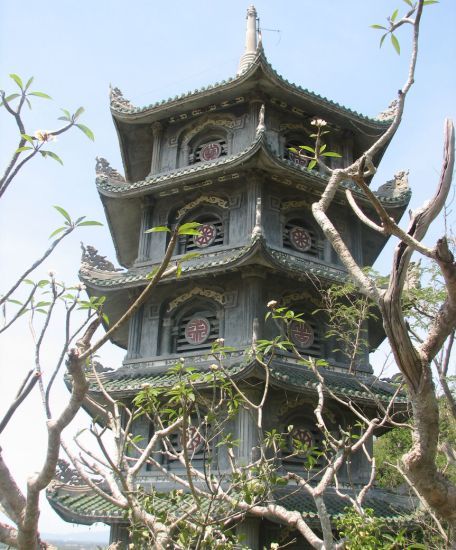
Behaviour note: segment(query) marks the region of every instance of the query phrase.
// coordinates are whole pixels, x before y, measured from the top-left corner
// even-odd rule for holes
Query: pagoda
[[[375,415],[379,403],[389,401],[395,388],[374,378],[368,355],[385,339],[380,322],[368,322],[368,344],[352,373],[333,336],[328,339],[325,316],[317,311],[320,303],[318,286],[345,281],[348,274],[312,216],[311,204],[319,199],[328,179],[317,168],[308,170],[307,160],[289,150],[312,142],[310,122],[317,117],[328,122],[328,150],[340,152],[342,158],[329,158],[330,167],[347,166],[382,135],[392,122],[387,113],[375,118],[367,117],[285,80],[268,63],[258,34],[256,9],[252,5],[247,12],[246,46],[235,77],[143,108],[134,107],[116,87],[111,90],[110,107],[119,140],[125,176],[103,159],[96,160],[96,184],[107,218],[119,264],[125,269],[119,270],[89,247],[85,248],[80,275],[90,295],[106,296],[105,311],[114,323],[148,282],[148,274],[160,263],[167,245],[168,233],[145,233],[148,228],[195,221],[200,223],[200,235],[182,236],[175,249],[175,260],[192,251],[200,253],[183,264],[181,277],[162,280],[156,291],[131,321],[115,334],[112,341],[127,351],[121,367],[101,374],[105,388],[116,399],[129,402],[145,384],[165,388],[173,384],[174,376],[168,370],[180,359],[205,374],[214,360],[207,356],[214,342],[221,337],[233,350],[227,353],[226,367],[238,383],[264,384],[264,371],[248,351],[257,339],[272,339],[279,333],[276,324],[264,321],[268,302],[272,300],[303,314],[304,321],[291,330],[291,339],[303,355],[326,360],[328,366],[320,370],[329,389]],[[290,424],[317,449],[322,440],[313,415],[317,378],[288,351],[280,351],[270,366],[270,389],[264,411],[264,427],[283,430]],[[86,524],[103,521],[111,526],[111,540],[127,542],[127,522],[122,512],[84,488],[55,484],[47,495],[53,507],[65,520]],[[384,236],[361,224],[346,202],[344,190],[349,187],[366,213],[374,215],[367,198],[347,181],[339,191],[328,214],[357,261],[363,266],[371,266],[387,241]],[[411,196],[404,176],[380,187],[376,194],[393,219],[400,220]],[[280,525],[248,517],[237,527],[245,536],[245,543],[254,550],[261,549],[276,540]],[[250,460],[257,441],[253,418],[241,409],[234,422],[232,431],[240,442],[238,456]],[[388,518],[401,509],[401,502],[373,488],[366,504],[378,514]],[[341,472],[340,480],[361,485],[369,480],[370,466],[362,452],[352,457],[351,474]],[[312,501],[294,490],[288,502],[310,520],[318,523]],[[348,412],[335,402],[328,402],[335,425],[346,426]],[[144,487],[168,484],[146,467],[138,481]],[[346,505],[330,490],[325,498],[330,513],[339,514]],[[149,435],[150,427],[142,417],[134,427],[135,434]],[[100,391],[95,384],[90,391],[92,399],[104,402]],[[295,468],[297,463],[283,455],[284,467]],[[309,547],[298,537],[293,550]],[[287,503],[287,487],[280,502]],[[396,400],[405,407],[405,397]],[[201,459],[196,451],[194,461]]]

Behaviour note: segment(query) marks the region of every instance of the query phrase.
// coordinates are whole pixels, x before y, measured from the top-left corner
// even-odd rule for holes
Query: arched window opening
[[[294,218],[289,220],[284,224],[283,235],[283,246],[289,249],[316,257],[322,257],[323,250],[316,233],[312,228],[301,219]]]

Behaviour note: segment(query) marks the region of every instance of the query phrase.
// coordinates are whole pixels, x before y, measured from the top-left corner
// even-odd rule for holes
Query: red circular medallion
[[[210,246],[214,241],[216,237],[217,232],[216,228],[213,224],[205,223],[198,227],[199,235],[193,237],[193,241],[195,245],[200,248],[204,248]]]
[[[295,226],[290,230],[289,234],[290,242],[294,248],[300,251],[306,251],[310,249],[312,245],[312,238],[309,232],[304,228],[299,226]]]
[[[313,344],[314,340],[314,332],[312,328],[309,323],[305,322],[294,321],[291,325],[290,330],[290,336],[292,341],[297,347],[304,348],[308,348]]]
[[[188,343],[194,345],[202,344],[209,338],[210,332],[210,325],[209,321],[205,318],[201,317],[202,318],[194,318],[190,320],[187,324],[185,328],[185,337]]]
[[[203,145],[200,151],[200,158],[204,161],[208,161],[213,160],[219,157],[222,152],[222,148],[220,144],[216,142],[208,143]]]

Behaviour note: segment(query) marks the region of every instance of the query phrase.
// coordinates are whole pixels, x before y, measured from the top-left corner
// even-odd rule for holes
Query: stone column
[[[141,222],[140,231],[138,252],[138,256],[137,261],[141,262],[146,261],[149,257],[149,253],[150,235],[145,233],[146,230],[150,228],[152,207],[154,203],[153,199],[147,198],[141,203]]]
[[[172,352],[171,348],[172,340],[172,336],[173,318],[169,317],[162,320],[162,331],[160,351],[161,355],[169,354]]]
[[[153,146],[152,153],[150,174],[151,176],[156,174],[159,172],[160,164],[161,139],[163,128],[160,122],[156,122],[152,124],[153,140]]]

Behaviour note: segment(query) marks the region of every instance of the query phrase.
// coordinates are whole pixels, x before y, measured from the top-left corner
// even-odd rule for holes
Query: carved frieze
[[[224,209],[228,208],[228,201],[216,196],[203,195],[192,201],[177,211],[176,218],[178,219],[182,218],[187,213],[203,203],[216,205]]]
[[[288,306],[291,304],[300,302],[305,301],[309,301],[318,307],[322,306],[321,305],[321,300],[317,297],[313,296],[312,294],[307,291],[300,292],[295,292],[287,294],[282,297],[281,302],[284,306]]]
[[[285,212],[290,210],[302,208],[309,208],[311,205],[310,201],[306,200],[288,200],[290,201],[286,201],[282,202],[281,206],[281,210]]]
[[[195,127],[186,134],[182,142],[184,146],[188,144],[193,137],[202,131],[209,126],[219,126],[227,128],[231,130],[243,128],[245,121],[245,117],[244,116],[237,118],[233,119],[229,118],[221,119],[214,118],[210,118]]]
[[[221,305],[224,305],[226,298],[224,293],[220,293],[211,289],[196,287],[191,290],[179,296],[173,300],[168,304],[167,312],[169,313],[176,309],[178,306],[196,296],[200,296],[212,299]]]
[[[181,114],[177,116],[173,116],[169,118],[169,123],[174,123],[186,120],[191,117],[200,116],[205,113],[214,111],[220,108],[224,108],[232,106],[238,104],[242,103],[246,100],[242,95],[231,100],[226,100],[217,105],[218,104],[211,104],[204,108],[195,109],[189,112]]]

